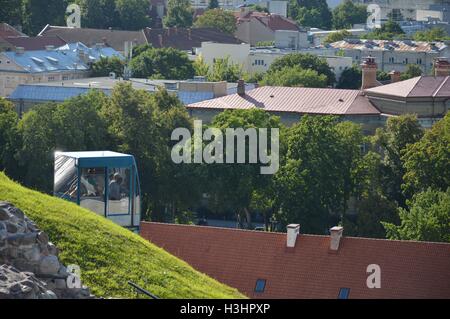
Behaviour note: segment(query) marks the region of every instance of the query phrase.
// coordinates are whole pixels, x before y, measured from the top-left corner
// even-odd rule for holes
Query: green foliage
[[[12,103],[1,97],[0,98],[0,171],[5,170],[9,175],[14,177],[18,176],[18,167],[15,155],[20,145],[20,136],[17,130],[17,124],[19,119]]]
[[[327,86],[327,77],[323,74],[318,75],[317,71],[309,69],[305,70],[298,66],[294,67],[286,67],[280,70],[273,72],[267,73],[261,81],[261,85],[276,86],[282,86],[293,87],[297,86],[318,88]]]
[[[352,35],[349,31],[345,30],[339,30],[341,31],[331,33],[324,39],[323,43],[326,44],[344,40],[346,38],[352,37]]]
[[[333,17],[333,26],[335,29],[350,28],[355,24],[365,23],[367,19],[368,15],[367,10],[367,6],[362,4],[355,4],[350,0],[346,0],[334,8],[332,13]]]
[[[210,68],[209,67],[204,60],[202,55],[198,55],[196,59],[193,64],[195,71],[195,75],[200,76],[208,76]]]
[[[258,42],[257,42],[255,46],[258,47],[269,47],[274,46],[274,41],[260,41]]]
[[[248,10],[260,12],[270,13],[267,7],[266,6],[262,6],[258,4],[251,4],[247,6],[250,9]]]
[[[431,129],[426,131],[424,136],[420,140],[408,145],[403,153],[401,159],[404,164],[405,173],[403,177],[405,183],[402,187],[406,195],[409,196],[415,193],[427,190],[430,187],[437,190],[445,191],[450,185],[450,113],[447,113],[443,119],[433,125]]]
[[[445,29],[438,27],[434,28],[432,28],[428,30],[422,31],[418,31],[414,33],[413,38],[416,41],[424,41],[429,42],[442,41],[449,40],[450,38],[448,34],[445,30]]]
[[[236,26],[234,14],[230,11],[228,11],[221,9],[211,9],[206,11],[197,18],[194,24],[194,27],[203,28],[215,28],[225,33],[232,34],[236,31]]]
[[[450,188],[445,191],[437,191],[430,188],[423,192],[416,194],[412,199],[407,202],[408,209],[400,208],[398,212],[400,217],[401,222],[399,226],[391,223],[383,223],[387,233],[387,238],[393,239],[427,241],[440,242],[450,242]]]
[[[351,68],[347,68],[342,72],[337,84],[336,87],[340,89],[360,89],[362,84],[362,74],[361,69],[357,64],[353,64]]]
[[[40,229],[48,233],[50,238],[60,249],[59,259],[65,264],[78,264],[82,271],[81,275],[83,283],[90,287],[93,293],[99,297],[110,298],[142,298],[127,282],[132,281],[161,298],[245,298],[237,290],[224,285],[200,273],[184,262],[178,259],[139,236],[101,216],[95,214],[70,202],[27,189],[9,180],[4,174],[0,172],[0,198],[12,203],[25,212],[27,216],[36,222]]]
[[[163,22],[165,27],[179,27],[184,28],[192,26],[193,20],[193,13],[194,13],[189,0],[169,0],[167,7],[167,14],[164,18]]]
[[[288,13],[289,17],[296,21],[299,25],[310,27],[315,27],[328,30],[331,29],[332,23],[332,14],[327,4],[326,0],[290,0],[288,8]]]
[[[22,0],[0,0],[0,21],[3,22],[10,24],[12,26],[16,26],[21,24],[22,20],[21,8]]]
[[[222,59],[216,59],[210,70],[208,74],[208,80],[216,82],[219,81],[235,82],[241,78],[242,74],[242,68],[241,66],[230,61],[229,57],[226,57]]]
[[[150,24],[151,20],[148,14],[148,8],[149,4],[147,0],[116,0],[115,4],[118,20],[119,18],[120,23],[119,25],[121,29],[126,30],[138,30],[146,27]]]
[[[65,25],[65,13],[68,2],[67,0],[49,0],[45,1],[35,0],[22,0],[22,21],[24,32],[30,35],[37,35],[47,24],[54,25]]]
[[[194,67],[192,61],[190,61],[186,53],[173,48],[150,48],[141,53],[133,58],[130,63],[131,70],[134,77],[147,78],[178,79],[189,79],[193,77],[195,73]]]
[[[403,176],[405,172],[403,164],[402,156],[408,145],[413,144],[422,138],[423,132],[416,115],[403,115],[401,116],[389,118],[384,128],[378,128],[373,138],[373,142],[376,148],[378,148],[383,157],[382,170],[384,195],[390,200],[397,202],[399,206],[404,206],[405,202],[405,198],[401,191],[401,186],[403,183]]]
[[[125,62],[121,59],[117,57],[101,57],[98,61],[93,64],[92,63],[91,71],[91,75],[94,77],[102,77],[107,76],[111,73],[109,72],[114,72],[116,75],[121,77],[123,75],[123,71],[125,66]]]
[[[308,69],[314,70],[320,75],[325,75],[327,78],[327,84],[332,85],[335,81],[335,76],[333,72],[327,63],[325,59],[311,54],[292,53],[276,59],[271,65],[267,73],[270,74],[281,70],[286,67],[290,67],[290,68],[298,66],[305,70]]]
[[[391,19],[390,19],[379,28],[374,29],[373,31],[361,36],[361,38],[371,39],[378,40],[387,40],[400,39],[404,38],[404,32],[401,28],[399,24]]]
[[[418,65],[412,64],[408,64],[407,67],[406,71],[402,73],[400,77],[402,81],[405,80],[412,78],[417,77],[422,75],[422,70]]]

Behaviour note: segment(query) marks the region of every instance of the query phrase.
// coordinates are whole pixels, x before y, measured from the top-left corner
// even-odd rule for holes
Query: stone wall
[[[58,256],[58,248],[50,242],[47,234],[39,229],[37,225],[26,216],[21,210],[6,202],[0,202],[0,299],[33,298],[45,299],[54,298],[74,298],[78,299],[85,298],[94,298],[87,287],[77,284],[78,277],[60,262]]]

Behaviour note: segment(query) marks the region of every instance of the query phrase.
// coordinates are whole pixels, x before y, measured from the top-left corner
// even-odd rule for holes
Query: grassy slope
[[[9,201],[21,209],[45,231],[49,234],[50,238],[60,249],[60,258],[64,264],[78,264],[81,268],[83,282],[91,288],[92,292],[98,296],[133,298],[137,296],[135,291],[128,285],[126,281],[131,280],[153,293],[162,298],[240,298],[244,297],[236,290],[224,285],[196,271],[186,263],[176,258],[158,247],[127,230],[102,217],[69,202],[34,191],[28,189],[12,181],[0,172],[0,200]]]

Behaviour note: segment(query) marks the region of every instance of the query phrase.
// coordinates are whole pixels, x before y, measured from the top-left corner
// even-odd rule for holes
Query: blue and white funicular
[[[74,202],[81,206],[107,218],[122,226],[136,230],[138,229],[140,220],[140,189],[138,173],[134,157],[131,155],[108,151],[87,151],[83,152],[55,152],[54,183],[54,195]]]

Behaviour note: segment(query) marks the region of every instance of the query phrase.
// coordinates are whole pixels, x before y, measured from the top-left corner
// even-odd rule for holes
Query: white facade
[[[302,31],[280,30],[276,30],[275,33],[275,47],[283,49],[292,49],[296,50],[309,47],[308,35],[306,31]]]
[[[327,37],[329,35],[333,33],[339,32],[341,30],[313,30],[308,32],[308,35],[311,46],[317,46],[322,44],[323,42]],[[363,28],[358,28],[360,29],[349,29],[345,30],[347,31],[353,35],[358,36],[363,35],[369,32],[369,31]]]
[[[201,47],[196,49],[196,54],[197,56],[201,55],[207,65],[212,65],[216,59],[222,59],[227,57],[231,60],[229,61],[240,65],[242,65],[244,68],[247,61],[250,50],[250,44],[245,43],[239,44],[227,44],[211,42],[202,42]]]

